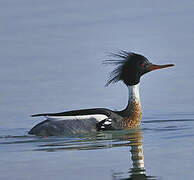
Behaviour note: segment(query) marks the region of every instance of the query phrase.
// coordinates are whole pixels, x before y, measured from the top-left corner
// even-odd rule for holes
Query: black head
[[[140,77],[144,74],[153,70],[174,66],[173,64],[161,65],[155,65],[150,62],[149,61],[147,58],[139,54],[123,51],[121,51],[121,52],[117,54],[113,54],[113,56],[119,58],[119,60],[107,60],[106,59],[105,64],[110,64],[117,65],[117,67],[111,72],[107,82],[106,85],[107,86],[112,83],[118,82],[118,81],[122,80],[126,85],[130,85],[130,86],[138,84],[140,81]]]

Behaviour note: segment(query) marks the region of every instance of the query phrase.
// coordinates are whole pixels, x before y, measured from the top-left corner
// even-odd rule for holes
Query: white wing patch
[[[109,118],[105,115],[101,114],[96,114],[92,115],[86,115],[70,116],[44,116],[48,119],[47,120],[59,121],[66,120],[84,120],[93,118],[97,120],[99,122],[103,120]]]
[[[111,125],[112,121],[111,119],[106,119],[106,120],[102,125],[100,128],[103,129],[107,128],[104,126]]]
[[[111,119],[107,119],[104,123],[103,125],[110,125],[112,121]]]

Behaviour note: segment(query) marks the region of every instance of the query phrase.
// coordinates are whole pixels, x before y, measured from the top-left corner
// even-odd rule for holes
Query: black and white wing
[[[95,109],[88,109],[82,110],[72,111],[57,113],[48,113],[31,115],[34,117],[38,116],[42,116],[46,117],[46,120],[38,124],[32,128],[29,132],[29,134],[33,134],[43,136],[51,136],[69,134],[90,133],[102,130],[112,130],[116,128],[117,126],[114,121],[111,121],[116,118],[120,119],[121,117],[112,111],[108,109],[102,108],[97,108]]]

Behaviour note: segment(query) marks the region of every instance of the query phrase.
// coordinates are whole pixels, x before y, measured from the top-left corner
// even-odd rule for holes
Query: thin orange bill
[[[164,68],[171,67],[175,65],[173,64],[159,65],[152,64],[149,68],[149,71],[151,71]]]

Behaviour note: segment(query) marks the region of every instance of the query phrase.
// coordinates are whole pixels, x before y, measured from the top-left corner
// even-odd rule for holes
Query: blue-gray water
[[[194,161],[194,95],[193,91],[194,75],[194,35],[194,1],[190,0],[184,1],[157,1],[153,0],[121,1],[101,1],[33,0],[0,0],[0,7],[0,113],[1,117],[0,136],[0,179],[9,180],[53,179],[57,180],[98,179],[114,180],[137,177],[138,172],[134,171],[133,147],[143,147],[144,167],[145,172],[138,174],[143,179],[163,179],[172,180],[193,179],[194,173],[193,169]],[[127,102],[127,89],[121,82],[106,88],[104,86],[107,73],[113,68],[101,65],[102,60],[106,59],[109,52],[117,52],[122,49],[144,54],[151,62],[159,64],[174,63],[175,67],[146,74],[141,80],[141,87],[140,92],[143,109],[143,121],[140,129],[136,131],[124,131],[104,133],[72,137],[55,137],[43,138],[30,136],[26,133],[36,124],[44,119],[38,118],[30,118],[30,114],[42,112],[56,112],[77,109],[96,107],[106,107],[114,110],[124,108]]]

